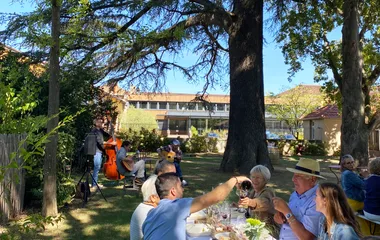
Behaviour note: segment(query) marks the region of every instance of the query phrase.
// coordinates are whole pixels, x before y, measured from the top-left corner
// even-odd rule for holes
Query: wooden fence
[[[0,183],[0,219],[2,223],[6,222],[10,218],[12,218],[20,214],[23,208],[25,189],[25,174],[23,168],[10,168],[5,170],[4,179]],[[11,163],[11,154],[17,151],[19,146],[20,141],[25,137],[24,135],[12,134],[6,135],[0,134],[0,167],[6,166]],[[22,164],[22,160],[16,156],[16,160],[19,166]]]

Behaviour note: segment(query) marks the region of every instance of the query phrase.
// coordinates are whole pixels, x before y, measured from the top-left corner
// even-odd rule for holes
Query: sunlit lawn
[[[46,231],[40,234],[36,239],[129,239],[129,223],[133,212],[136,207],[142,200],[142,196],[138,192],[130,190],[126,192],[123,190],[121,185],[117,185],[116,182],[111,182],[101,178],[100,182],[105,185],[103,192],[107,199],[107,203],[101,196],[100,193],[96,193],[90,200],[85,208],[81,208],[81,202],[77,199],[68,207],[61,210],[66,218],[56,226],[48,226]],[[215,186],[227,180],[232,174],[220,172],[219,167],[221,156],[205,157],[186,157],[181,164],[185,179],[189,182],[189,186],[185,188],[184,197],[192,197],[200,195],[203,192],[209,191]],[[290,194],[293,190],[292,177],[292,173],[285,170],[285,167],[294,167],[299,157],[286,157],[280,160],[279,165],[275,165],[275,169],[269,186],[273,188],[278,196],[288,200]],[[327,166],[332,163],[338,161],[320,157],[312,157],[320,160],[323,175],[330,181],[335,182],[335,177],[328,170]],[[229,201],[236,201],[237,197],[233,191],[229,197]]]

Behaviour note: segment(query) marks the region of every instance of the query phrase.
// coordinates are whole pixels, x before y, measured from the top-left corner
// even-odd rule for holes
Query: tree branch
[[[204,26],[204,28],[205,32],[210,39],[215,45],[216,43],[217,48],[222,50],[226,52],[230,51],[226,48],[222,47],[220,43],[217,41],[216,36],[215,38],[209,30],[207,26]]]
[[[377,81],[380,76],[380,65],[377,65],[371,73],[366,79],[368,83],[369,87],[370,86],[374,85],[376,81]]]
[[[329,50],[330,44],[328,40],[326,35],[324,33],[323,37],[324,43],[325,41],[326,48],[328,52],[327,57],[328,55],[328,65],[331,69],[333,73],[334,78],[340,90],[342,89],[342,77],[339,73],[338,69],[333,60],[331,51]]]
[[[380,124],[380,110],[378,110],[373,116],[369,122],[368,125],[368,130],[371,131]]]

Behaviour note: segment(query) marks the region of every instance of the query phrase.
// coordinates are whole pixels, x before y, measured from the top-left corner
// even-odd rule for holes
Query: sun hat
[[[176,139],[175,139],[170,143],[173,145],[179,146],[180,144],[180,142]]]
[[[319,162],[316,161],[316,160],[304,158],[301,158],[294,168],[287,168],[285,169],[291,172],[301,174],[318,177],[318,178],[327,179],[320,175],[320,167]]]

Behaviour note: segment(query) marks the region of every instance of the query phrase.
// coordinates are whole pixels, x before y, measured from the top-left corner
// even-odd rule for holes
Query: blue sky
[[[288,75],[287,71],[288,67],[284,62],[284,58],[278,45],[274,42],[273,33],[266,29],[264,31],[264,35],[266,42],[263,53],[264,57],[264,83],[265,93],[273,92],[278,94],[285,86],[293,86],[297,84],[317,84],[313,82],[314,68],[312,65],[310,60],[308,58],[303,64],[303,70],[296,74],[291,82],[288,81]],[[172,72],[167,75],[167,81],[168,91],[180,93],[195,93],[202,90],[202,84],[197,85],[188,83],[184,81],[180,81],[180,85],[178,82],[178,78],[182,78],[181,74],[174,72]],[[24,0],[22,4],[18,3],[21,1],[10,0],[2,0],[3,3],[0,12],[6,12],[10,13],[17,12],[27,12],[31,10],[30,2],[33,1]],[[217,86],[216,89],[209,89],[209,94],[228,94],[229,89],[225,90]],[[185,60],[177,59],[181,62]],[[225,76],[227,81],[229,76]],[[184,56],[185,59],[190,56]]]

